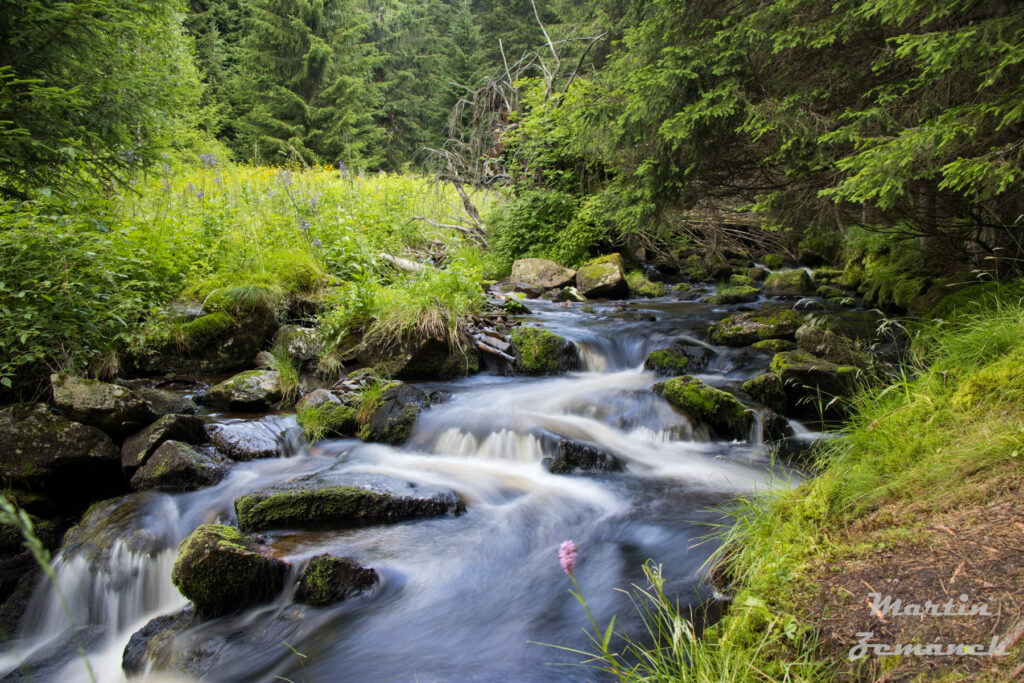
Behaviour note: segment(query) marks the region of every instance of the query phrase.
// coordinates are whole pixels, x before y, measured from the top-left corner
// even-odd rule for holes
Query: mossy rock
[[[587,298],[622,298],[629,295],[629,288],[626,276],[625,264],[620,254],[614,253],[596,259],[579,269],[576,274],[576,286],[580,293]]]
[[[209,453],[200,451],[185,443],[169,440],[161,444],[143,466],[139,468],[129,481],[134,491],[154,490],[172,492],[191,491],[217,484],[228,474],[230,461],[218,453]]]
[[[825,284],[834,284],[839,282],[844,275],[844,271],[840,269],[824,267],[826,268],[816,268],[812,270],[813,281]]]
[[[262,315],[246,318],[237,318],[225,312],[215,312],[185,323],[173,323],[159,334],[151,347],[126,360],[128,366],[140,372],[147,373],[218,374],[252,367],[256,356],[264,346],[276,324],[276,319],[271,316]]]
[[[527,315],[531,313],[531,311],[518,297],[510,296],[505,298],[501,307],[503,311],[511,315]]]
[[[32,513],[48,516],[53,512],[73,513],[92,501],[121,493],[125,490],[119,449],[108,435],[99,429],[68,420],[53,413],[47,405],[40,403],[21,403],[0,408],[0,479],[4,486],[25,492],[25,507]]]
[[[856,389],[861,370],[851,365],[839,365],[800,350],[776,354],[770,365],[770,371],[782,379],[786,395],[787,413],[817,416],[843,416],[846,407],[842,402],[834,400],[852,395]]]
[[[236,461],[247,461],[277,457],[282,453],[278,438],[279,434],[259,421],[240,421],[208,425],[207,432],[210,441],[217,451]]]
[[[852,365],[862,369],[871,366],[871,355],[862,349],[858,343],[842,335],[825,328],[807,325],[803,325],[797,331],[795,336],[797,345],[800,350],[815,356],[840,365]]]
[[[755,302],[760,296],[760,292],[757,288],[750,286],[736,286],[719,290],[716,294],[710,296],[706,299],[707,303],[714,305],[718,305]]]
[[[797,346],[794,342],[784,339],[767,339],[752,344],[750,348],[774,354],[782,352],[795,350]]]
[[[761,262],[771,270],[777,270],[783,267],[787,259],[784,255],[775,253],[765,255]]]
[[[983,406],[991,406],[999,404],[1019,406],[1024,398],[1024,349],[1017,347],[1009,353],[966,377],[952,396],[951,403],[955,409],[967,412]]]
[[[242,535],[237,528],[222,525],[203,524],[181,542],[177,559],[172,570],[171,580],[184,596],[194,604],[198,614],[205,617],[216,617],[235,612],[250,606],[269,601],[282,591],[288,564],[261,551],[254,541]]]
[[[71,420],[98,428],[117,438],[124,436],[138,430],[156,420],[157,416],[146,401],[126,387],[94,380],[53,373],[51,380],[54,404]]]
[[[758,266],[750,267],[746,272],[746,277],[750,279],[751,281],[759,283],[764,281],[770,273],[768,270]]]
[[[757,281],[747,274],[737,274],[733,273],[730,277],[728,282],[731,287],[756,287]]]
[[[321,607],[336,603],[354,595],[374,588],[380,580],[375,569],[364,567],[353,559],[338,557],[327,554],[313,556],[303,570],[296,592],[296,602],[317,607]]]
[[[644,369],[660,375],[669,376],[683,375],[686,370],[693,371],[703,369],[707,364],[712,354],[711,350],[704,346],[686,341],[678,341],[669,347],[658,349],[650,353],[644,363]]]
[[[234,505],[240,528],[247,531],[270,528],[314,528],[392,523],[410,519],[461,514],[466,506],[458,495],[447,489],[416,485],[388,477],[340,472],[302,478],[273,489],[249,493],[236,498]]]
[[[358,418],[358,412],[354,407],[345,405],[340,402],[334,402],[297,409],[296,414],[297,422],[303,429],[306,439],[311,443],[327,438],[336,437],[353,437],[359,434],[360,426]]]
[[[769,275],[764,282],[764,294],[772,296],[801,296],[814,293],[815,289],[812,279],[805,270],[801,269],[790,270],[775,272]]]
[[[543,290],[565,287],[573,284],[577,274],[573,269],[567,268],[553,261],[536,258],[525,258],[515,261],[512,267],[510,279],[516,285],[525,285]]]
[[[578,365],[578,357],[575,346],[562,337],[542,328],[534,327],[518,327],[511,332],[510,339],[519,357],[518,369],[525,374],[540,375],[555,374],[575,369]]]
[[[654,298],[666,296],[670,292],[670,288],[663,283],[650,280],[642,270],[634,270],[627,274],[627,281],[631,295],[635,297]]]
[[[775,307],[764,307],[756,311],[745,312],[730,316],[709,326],[709,338],[712,343],[736,347],[745,346],[767,339],[794,339],[796,331],[804,320],[804,315],[790,309]]]
[[[742,384],[742,390],[748,394],[751,398],[774,411],[781,412],[785,410],[786,404],[786,395],[782,379],[774,373],[765,373],[748,380]]]
[[[559,442],[554,456],[550,458],[545,458],[542,464],[553,474],[571,474],[579,472],[617,472],[623,469],[621,462],[611,453],[587,444],[565,439]]]
[[[1006,282],[990,282],[971,285],[955,292],[944,296],[936,303],[928,309],[926,315],[926,319],[951,319],[959,313],[970,313],[1000,303],[1011,306],[1020,306],[1024,304],[1024,281]]]
[[[401,383],[394,383],[384,389],[375,405],[369,408],[364,407],[361,413],[364,418],[360,425],[360,436],[364,441],[399,445],[407,441],[411,434],[414,425],[422,410],[428,407],[430,402],[427,394],[413,385]]]
[[[298,368],[316,364],[325,352],[325,345],[318,328],[312,328],[295,325],[283,325],[279,329],[273,342],[273,346],[286,354]]]
[[[164,416],[140,432],[126,439],[121,448],[121,463],[126,475],[130,479],[138,468],[146,464],[151,455],[165,442],[171,440],[192,444],[202,443],[207,439],[204,421],[197,416],[172,414]]]
[[[743,404],[729,393],[712,387],[689,374],[655,385],[653,389],[676,407],[680,408],[694,419],[708,424],[718,432],[737,439],[745,439],[749,434],[751,423],[751,414]]]
[[[841,298],[847,295],[841,290],[835,287],[827,285],[824,285],[817,288],[816,293],[819,296],[827,300],[835,298]]]
[[[282,392],[279,374],[275,371],[263,370],[250,370],[238,374],[200,393],[196,398],[199,403],[221,409],[243,412],[260,412],[268,410],[281,401]]]
[[[177,414],[184,415],[194,415],[198,409],[196,404],[190,399],[172,392],[149,387],[139,387],[132,390],[149,405],[151,411],[158,417]]]

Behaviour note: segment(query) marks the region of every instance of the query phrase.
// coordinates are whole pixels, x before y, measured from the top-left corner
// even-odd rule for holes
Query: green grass
[[[598,639],[593,652],[598,666],[626,681],[821,681],[831,679],[838,662],[820,660],[813,622],[815,601],[821,589],[811,577],[811,568],[843,558],[859,557],[868,532],[851,532],[854,524],[884,507],[902,511],[891,519],[891,536],[909,538],[930,517],[958,505],[984,502],[994,483],[1021,471],[1024,438],[1024,308],[998,299],[987,301],[987,308],[965,306],[960,316],[917,330],[912,352],[901,376],[885,386],[865,390],[855,399],[851,418],[840,437],[815,448],[816,477],[795,488],[782,488],[756,498],[740,500],[726,510],[731,518],[716,536],[722,542],[712,561],[712,574],[728,584],[733,604],[724,618],[697,640],[661,589],[660,572],[648,567],[648,586],[633,590],[636,604],[648,627],[647,640],[657,646],[641,646],[627,638],[623,652],[602,651]]]

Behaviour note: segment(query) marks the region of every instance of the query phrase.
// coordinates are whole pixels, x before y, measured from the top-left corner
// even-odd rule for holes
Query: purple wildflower
[[[310,205],[311,209],[316,209],[318,204],[318,197],[314,195],[310,199]]]
[[[196,193],[196,197],[197,199],[201,199],[205,196],[205,192],[203,191],[197,191]]]
[[[283,170],[278,173],[279,181],[282,185],[287,186],[291,185],[291,174],[289,170]]]
[[[210,153],[205,154],[201,154],[200,158],[204,165],[209,168],[215,168],[217,165],[217,160],[214,154]]]
[[[558,552],[559,561],[563,570],[566,574],[571,576],[574,570],[576,557],[578,551],[572,540],[566,540],[560,546]]]
[[[307,232],[310,230],[310,225],[308,221],[303,218],[299,218],[299,226],[300,230]]]
[[[322,246],[322,243],[320,239],[315,239],[313,242],[313,246],[318,248]]]
[[[346,165],[344,161],[338,161],[338,167],[340,172],[343,178],[348,178],[348,173]]]

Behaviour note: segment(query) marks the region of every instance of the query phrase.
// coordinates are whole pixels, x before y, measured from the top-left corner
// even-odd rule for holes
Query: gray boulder
[[[203,421],[198,417],[193,415],[170,414],[161,418],[140,432],[126,439],[121,449],[121,462],[126,474],[130,479],[138,468],[143,466],[160,445],[169,440],[173,440],[190,444],[197,444],[206,441],[206,434]]]
[[[568,286],[574,282],[576,275],[576,271],[562,266],[554,261],[536,258],[525,258],[515,261],[512,268],[511,279],[513,285],[525,285],[543,290]]]
[[[66,375],[52,374],[51,379],[54,403],[70,420],[98,428],[117,438],[136,431],[152,422],[157,416],[146,401],[130,389],[118,385]]]
[[[276,371],[258,370],[250,370],[238,374],[200,393],[196,398],[199,403],[221,409],[242,412],[259,412],[269,410],[282,399],[282,392],[279,375]]]
[[[228,472],[230,461],[220,454],[202,452],[185,443],[174,441],[165,441],[138,470],[131,479],[131,486],[134,490],[189,491],[213,485],[221,481]]]
[[[620,254],[615,253],[599,258],[580,268],[577,272],[577,289],[585,298],[623,298],[629,296],[629,290],[624,263]]]
[[[552,474],[570,474],[576,472],[617,472],[622,470],[622,464],[613,454],[583,443],[565,439],[559,442],[554,458],[545,459],[544,464]]]

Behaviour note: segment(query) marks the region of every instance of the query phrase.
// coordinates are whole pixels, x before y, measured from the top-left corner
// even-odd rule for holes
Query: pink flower
[[[578,551],[572,540],[566,540],[560,545],[558,553],[559,561],[564,572],[568,575],[573,575],[576,557]]]

